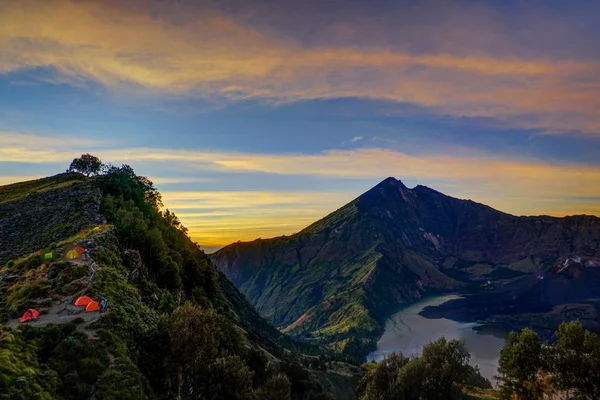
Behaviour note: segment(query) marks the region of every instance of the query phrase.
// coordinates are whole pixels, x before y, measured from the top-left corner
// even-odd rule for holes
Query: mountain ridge
[[[336,349],[363,356],[381,333],[384,320],[399,307],[435,293],[465,289],[489,280],[500,282],[524,274],[519,269],[543,269],[562,256],[578,253],[583,256],[600,256],[600,219],[595,216],[552,217],[548,216],[514,216],[473,201],[458,199],[421,185],[410,189],[399,180],[389,177],[347,204],[293,235],[232,244],[212,254],[211,259],[251,301],[259,311],[284,331],[305,339],[324,341]]]

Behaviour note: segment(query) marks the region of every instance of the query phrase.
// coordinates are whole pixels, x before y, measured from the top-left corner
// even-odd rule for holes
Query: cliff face
[[[475,202],[453,198],[423,186],[410,189],[394,178],[390,177],[352,202],[293,236],[233,244],[212,255],[213,261],[248,297],[255,306],[278,326],[301,337],[326,339],[335,347],[368,347],[381,330],[384,319],[401,304],[409,303],[429,294],[479,285],[489,280],[499,282],[548,267],[560,257],[574,254],[587,257],[600,257],[600,219],[588,215],[563,218],[542,217],[516,217]],[[354,344],[357,331],[369,339]]]
[[[82,228],[104,223],[106,219],[100,214],[101,192],[90,181],[82,180],[81,176],[70,174],[63,174],[27,183],[28,187],[23,184],[8,185],[1,188],[0,207],[0,265],[16,257],[35,251],[53,242],[59,242],[78,232]],[[20,195],[10,195],[18,192]]]

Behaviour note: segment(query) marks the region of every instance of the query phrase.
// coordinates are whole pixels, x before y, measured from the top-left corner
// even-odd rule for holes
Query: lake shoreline
[[[421,314],[425,308],[434,308],[447,302],[463,298],[463,294],[452,294],[430,296],[410,305],[403,307],[389,318],[386,322],[384,332],[377,343],[377,349],[367,355],[367,361],[379,361],[388,356],[393,352],[402,353],[406,356],[419,356],[424,345],[443,336],[449,339],[458,339],[463,341],[471,356],[471,365],[478,365],[483,376],[490,380],[494,384],[500,350],[503,346],[507,335],[495,329],[489,329],[479,321],[473,322],[456,321],[442,317]]]

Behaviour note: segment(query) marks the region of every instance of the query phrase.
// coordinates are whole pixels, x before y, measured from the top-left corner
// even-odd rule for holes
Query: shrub
[[[49,282],[44,280],[45,281],[24,282],[20,282],[12,286],[6,299],[7,301],[7,310],[13,315],[17,314],[30,306],[31,300],[35,298],[46,296],[50,286]]]
[[[20,269],[31,269],[36,268],[42,264],[44,260],[43,255],[35,254],[20,262],[15,265],[15,268]]]
[[[468,364],[470,356],[460,341],[454,340],[448,341],[443,337],[424,346],[422,356],[410,359],[401,355],[393,354],[368,372],[359,385],[358,391],[361,400],[390,399],[458,399],[463,398],[462,390],[464,386],[483,381],[486,387],[491,387],[490,383],[479,377],[474,383],[472,377],[477,371]]]

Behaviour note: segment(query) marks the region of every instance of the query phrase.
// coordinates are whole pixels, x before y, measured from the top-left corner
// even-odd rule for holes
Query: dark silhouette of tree
[[[82,174],[88,177],[94,175],[98,175],[101,170],[103,165],[100,159],[88,153],[82,154],[80,158],[75,158],[72,162],[69,167],[68,172],[74,172]]]

